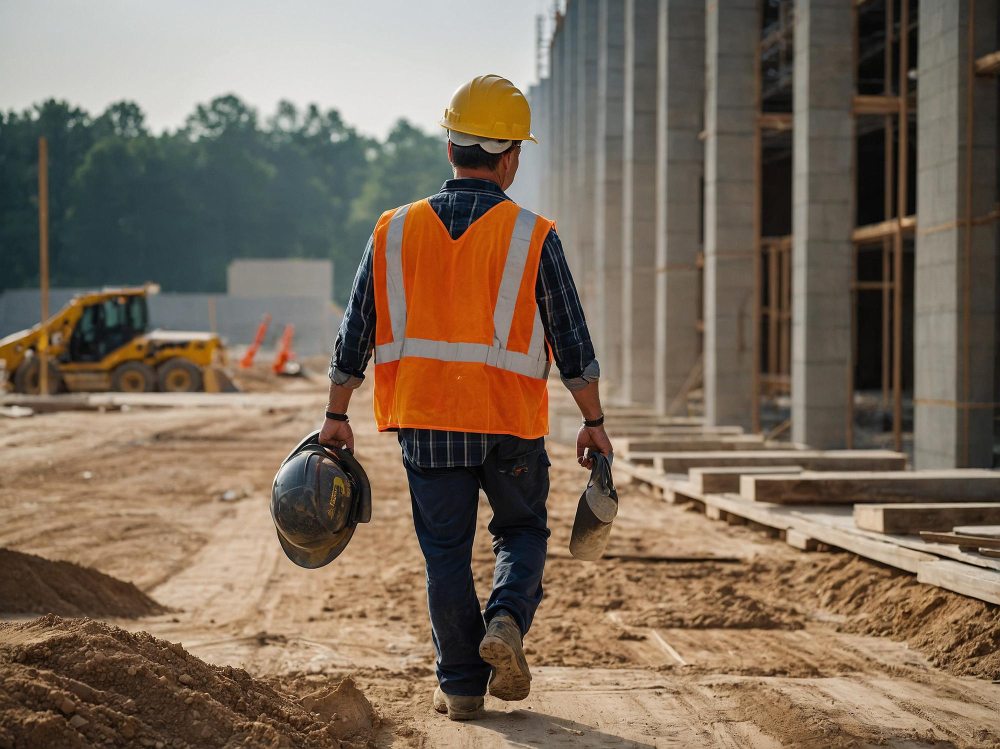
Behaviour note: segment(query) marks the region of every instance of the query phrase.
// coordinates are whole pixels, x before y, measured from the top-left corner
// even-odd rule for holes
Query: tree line
[[[343,121],[337,110],[280,102],[272,115],[262,122],[257,110],[231,94],[197,106],[178,131],[151,134],[140,106],[130,101],[115,102],[97,117],[64,101],[49,100],[22,112],[0,112],[0,290],[38,285],[37,146],[39,135],[47,137],[49,150],[50,262],[52,286],[90,287],[156,281],[167,291],[224,291],[227,265],[234,258],[329,258],[335,262],[335,296],[344,302],[370,231],[382,211],[433,193],[450,174],[441,141],[401,119],[383,141],[364,136]]]

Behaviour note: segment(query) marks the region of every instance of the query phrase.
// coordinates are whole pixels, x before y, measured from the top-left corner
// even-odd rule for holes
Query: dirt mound
[[[94,745],[160,747],[329,747],[370,745],[378,721],[369,703],[349,680],[299,702],[238,669],[209,665],[186,652],[182,646],[87,619],[63,619],[50,615],[24,624],[0,624],[0,747],[80,747]]]
[[[803,625],[802,616],[796,611],[773,601],[766,601],[738,590],[729,582],[705,590],[694,591],[686,601],[679,605],[656,605],[645,610],[629,622],[633,626],[700,629],[708,628],[731,629],[801,629]]]
[[[0,548],[0,612],[7,614],[39,614],[50,613],[68,616],[117,617],[131,618],[165,612],[164,608],[132,584],[107,575],[91,568],[64,561],[51,561],[38,556]]]
[[[811,598],[820,610],[846,616],[838,628],[849,632],[903,639],[926,656],[936,665],[956,673],[1000,680],[1000,607],[917,582],[916,576],[865,561],[852,555],[839,554],[806,568],[800,565],[785,568],[779,576],[779,585],[789,596],[803,600]]]

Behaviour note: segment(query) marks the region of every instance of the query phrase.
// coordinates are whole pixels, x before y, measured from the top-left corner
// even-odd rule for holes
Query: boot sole
[[[483,660],[493,666],[494,671],[489,683],[489,693],[496,698],[506,701],[521,701],[529,695],[531,678],[527,663],[522,652],[514,649],[505,641],[498,637],[487,635],[480,645],[479,653]]]

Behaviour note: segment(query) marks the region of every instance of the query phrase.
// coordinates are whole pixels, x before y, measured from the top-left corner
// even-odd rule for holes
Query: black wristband
[[[583,425],[588,428],[593,427],[598,427],[603,426],[605,419],[603,412],[597,419],[590,420],[584,419],[583,421]]]
[[[335,413],[330,411],[326,411],[326,418],[337,421],[345,422],[349,421],[348,415],[345,413]]]

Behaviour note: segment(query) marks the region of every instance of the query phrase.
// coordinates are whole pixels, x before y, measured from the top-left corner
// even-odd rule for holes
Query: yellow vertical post
[[[39,364],[39,394],[49,394],[48,369],[48,330],[46,325],[49,315],[49,266],[48,243],[48,153],[46,137],[41,136],[38,143],[38,198],[39,220],[39,265],[41,304],[41,333],[38,346]]]

